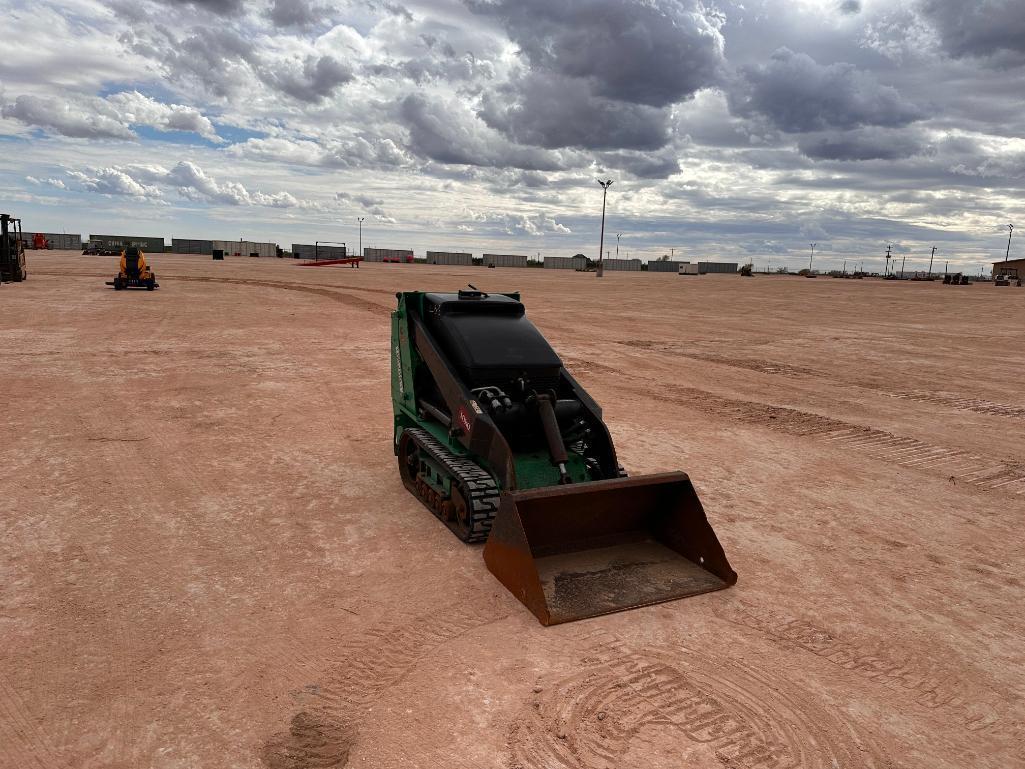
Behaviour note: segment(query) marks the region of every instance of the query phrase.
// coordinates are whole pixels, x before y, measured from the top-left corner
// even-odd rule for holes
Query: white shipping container
[[[678,272],[679,275],[699,275],[699,264],[692,264],[688,262],[680,264]]]

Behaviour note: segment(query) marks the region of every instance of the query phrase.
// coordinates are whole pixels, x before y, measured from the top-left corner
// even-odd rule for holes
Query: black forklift
[[[0,282],[20,282],[26,280],[27,276],[24,243],[22,236],[21,220],[13,217],[8,214],[0,214]]]

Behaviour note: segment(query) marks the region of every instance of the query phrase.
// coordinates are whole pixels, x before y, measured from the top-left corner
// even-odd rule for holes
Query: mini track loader
[[[392,392],[394,416],[394,448],[403,485],[465,543],[486,542],[483,555],[489,569],[545,626],[722,589],[737,581],[687,475],[679,471],[630,479],[621,469],[600,408],[572,376],[537,328],[528,320],[518,294],[489,294],[474,290],[451,293],[398,293],[398,306],[392,317]]]
[[[159,287],[154,274],[147,264],[143,251],[133,246],[125,249],[121,254],[119,273],[112,281],[106,282],[117,290],[121,290],[129,288],[143,288],[147,290],[153,290]]]
[[[24,243],[22,239],[21,220],[13,217],[8,214],[0,214],[0,282],[20,282],[26,280],[27,276],[26,261],[24,250]]]

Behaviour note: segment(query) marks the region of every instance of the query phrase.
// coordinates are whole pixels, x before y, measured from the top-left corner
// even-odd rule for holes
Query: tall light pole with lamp
[[[603,189],[603,202],[600,239],[599,258],[596,274],[596,277],[603,278],[603,251],[604,231],[606,204],[607,193],[608,187],[613,184],[613,180],[609,179],[605,181],[597,180]]]
[[[817,243],[811,243],[811,253],[809,263],[809,272],[811,272],[812,268],[815,246],[816,248]]]
[[[1009,258],[1009,252],[1011,240],[1011,237],[1013,233],[1013,224],[1008,224],[1009,233],[1007,249],[1005,255],[1005,263]]]
[[[358,217],[359,233],[359,251],[357,256],[361,257],[363,256],[362,243],[362,223],[365,219],[365,217]]]

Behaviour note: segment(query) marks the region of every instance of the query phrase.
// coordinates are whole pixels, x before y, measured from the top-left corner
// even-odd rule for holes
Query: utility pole
[[[906,253],[902,258],[902,265],[900,274],[900,278],[903,279],[904,275],[904,268],[906,260]]]
[[[937,247],[933,246],[930,259],[929,272],[928,277],[931,279],[933,264],[934,257]]]
[[[812,272],[812,267],[814,255],[814,250],[817,244],[815,243],[811,243],[811,253],[809,263],[809,272]]]
[[[884,277],[889,275],[889,265],[891,258],[891,254],[892,244],[888,244],[886,254],[885,256],[886,260],[886,265],[884,275]]]
[[[619,257],[619,250],[620,240],[622,233],[617,233],[616,237],[617,237],[616,253],[617,257],[618,259]]]
[[[361,234],[362,227],[362,223],[366,217],[358,217],[359,231],[359,251],[357,256],[363,257],[362,242],[362,232]]]
[[[1009,233],[1007,249],[1005,255],[1005,263],[1009,258],[1009,250],[1011,241],[1011,237],[1013,233],[1013,224],[1008,223]]]
[[[598,182],[603,189],[603,200],[601,228],[599,255],[599,261],[596,273],[596,277],[600,278],[603,277],[603,264],[602,260],[604,247],[603,245],[604,239],[604,231],[607,193],[608,187],[613,184],[613,180],[609,179],[605,182],[598,178]]]
[[[846,258],[843,263],[843,275],[846,275]]]

